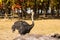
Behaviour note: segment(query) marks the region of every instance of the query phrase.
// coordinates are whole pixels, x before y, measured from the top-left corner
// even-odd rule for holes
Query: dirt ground
[[[30,34],[41,34],[39,35],[43,34],[41,35],[46,35],[54,33],[60,33],[60,20],[58,19],[49,19],[45,20],[37,20],[33,21],[35,22],[35,25],[31,31]],[[6,19],[0,19],[0,40],[12,40],[18,35],[20,34],[17,32],[17,30],[13,33],[11,29],[11,27],[15,21],[18,21],[15,19],[12,20],[8,19],[10,20]],[[24,20],[27,22],[30,24],[31,24],[31,20]]]

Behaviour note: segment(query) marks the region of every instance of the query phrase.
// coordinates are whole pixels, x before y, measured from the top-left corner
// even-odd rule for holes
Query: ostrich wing
[[[21,26],[26,27],[30,25],[26,22],[24,21],[17,21],[14,23],[14,27],[15,25],[17,29],[21,27]]]
[[[29,25],[27,22],[23,21],[17,21],[13,24],[18,25]]]

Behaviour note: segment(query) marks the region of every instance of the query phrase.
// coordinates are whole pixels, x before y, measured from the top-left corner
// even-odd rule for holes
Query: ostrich
[[[34,12],[32,10],[32,15],[31,16],[32,20],[32,24],[31,25],[24,21],[17,21],[13,24],[12,29],[13,33],[15,30],[16,29],[17,29],[19,33],[19,34],[24,35],[27,33],[31,32],[30,31],[34,26],[34,22],[33,18],[34,16]]]

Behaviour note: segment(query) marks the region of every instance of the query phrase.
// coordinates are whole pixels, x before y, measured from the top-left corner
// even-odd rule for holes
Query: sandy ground
[[[33,21],[35,22],[35,25],[31,31],[30,34],[41,34],[39,35],[43,34],[41,35],[46,35],[54,33],[60,33],[60,20],[58,19],[49,19],[45,20],[37,20]],[[3,19],[0,19],[0,40],[12,40],[18,35],[20,34],[17,32],[17,30],[13,33],[11,29],[11,27],[15,21],[18,21],[15,19],[11,20],[5,19],[7,20]],[[30,24],[31,24],[31,20],[24,20],[27,22]]]

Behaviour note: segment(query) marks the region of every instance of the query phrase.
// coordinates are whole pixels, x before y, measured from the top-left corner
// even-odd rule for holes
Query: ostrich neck
[[[34,22],[33,15],[34,17],[34,12],[32,12],[32,17],[31,15],[32,21],[33,22]]]
[[[31,16],[32,22],[31,27],[35,26],[34,25],[34,18],[33,20],[34,16],[34,12],[33,11]]]

